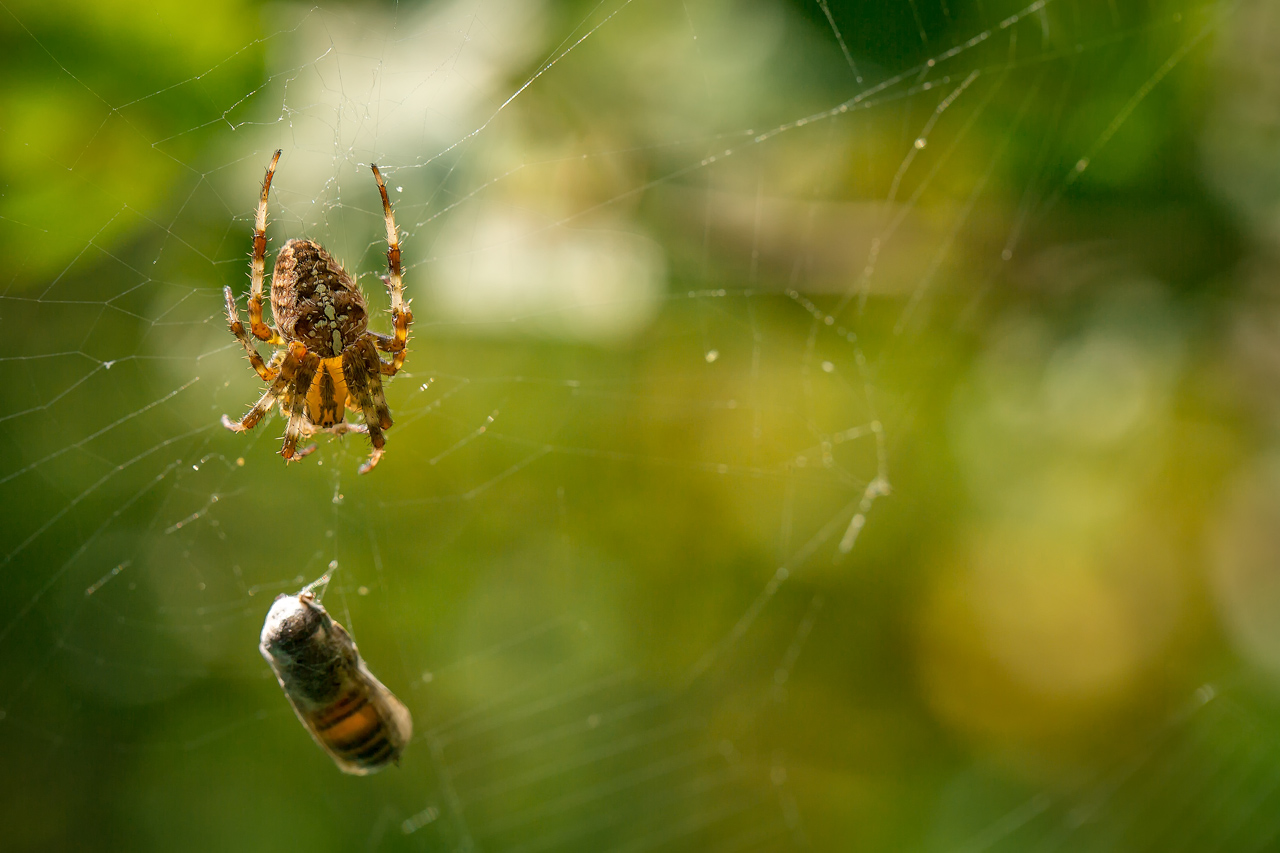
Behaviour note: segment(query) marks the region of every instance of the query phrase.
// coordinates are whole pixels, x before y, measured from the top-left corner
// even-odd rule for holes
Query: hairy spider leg
[[[362,338],[354,345],[359,351],[363,359],[368,375],[369,396],[373,404],[374,420],[382,429],[389,429],[393,423],[383,389],[380,368],[381,363],[375,344],[366,338]],[[368,410],[365,408],[366,421],[368,417]]]
[[[280,455],[287,461],[303,458],[314,450],[314,446],[304,448],[301,452],[297,452],[297,443],[302,436],[311,434],[307,417],[307,396],[321,362],[318,356],[307,351],[304,345],[295,341],[290,347],[291,355],[297,358],[300,364],[293,380],[289,385],[284,407],[288,417],[288,421]]]
[[[259,400],[239,422],[232,421],[226,414],[222,415],[221,422],[224,427],[234,432],[243,432],[253,428],[269,411],[284,390],[292,381],[297,370],[299,363],[289,350],[279,350],[273,356],[267,368],[276,373],[273,383],[264,393]]]
[[[383,454],[385,442],[383,430],[390,427],[392,422],[381,386],[380,368],[381,362],[373,345],[367,339],[359,341],[343,353],[343,369],[349,394],[361,409],[372,448],[371,457],[358,469],[360,473],[367,473],[375,467]]]
[[[280,341],[275,332],[263,322],[263,290],[266,248],[266,216],[268,197],[271,181],[278,161],[282,153],[282,149],[277,149],[266,171],[256,215],[253,236],[253,248],[250,297],[248,301],[251,330],[255,337],[277,345]]]
[[[380,191],[388,243],[387,259],[389,273],[387,282],[394,325],[394,336],[373,335],[379,349],[394,354],[390,364],[380,362],[379,372],[389,376],[395,375],[402,366],[406,356],[408,330],[413,318],[411,310],[403,297],[401,258],[398,231],[392,208],[389,201],[383,177],[376,164],[371,166]]]
[[[254,369],[265,382],[273,382],[278,372],[264,363],[259,353],[247,334],[244,326],[239,317],[231,287],[224,288],[227,315],[230,329],[242,345]]]

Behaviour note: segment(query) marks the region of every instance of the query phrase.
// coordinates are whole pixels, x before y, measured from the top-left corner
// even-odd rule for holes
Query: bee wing
[[[399,751],[409,742],[412,735],[412,718],[406,706],[368,670],[362,659],[359,665],[360,675],[366,680],[370,688],[370,699],[379,707],[380,715],[389,728],[390,739],[396,748],[395,760],[398,760]]]
[[[395,760],[398,760],[399,751],[408,743],[412,733],[412,720],[409,711],[403,704],[369,669],[364,660],[359,654],[357,645],[342,625],[333,620],[332,628],[355,653],[355,677],[367,687],[370,702],[378,708],[380,718],[389,728],[389,738],[395,746]]]

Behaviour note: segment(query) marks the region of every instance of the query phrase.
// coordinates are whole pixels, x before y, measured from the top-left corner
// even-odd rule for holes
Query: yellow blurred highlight
[[[1152,532],[1119,527],[1109,539],[1093,542],[1062,535],[1061,531],[992,525],[977,528],[957,550],[954,563],[939,572],[921,610],[919,627],[921,676],[928,699],[946,721],[978,737],[1010,745],[1084,733],[1134,692],[1174,633],[1186,592],[1175,554]]]
[[[1224,625],[1241,653],[1268,672],[1273,679],[1280,679],[1280,457],[1273,456],[1259,460],[1252,460],[1231,486],[1211,541],[1210,578]]]

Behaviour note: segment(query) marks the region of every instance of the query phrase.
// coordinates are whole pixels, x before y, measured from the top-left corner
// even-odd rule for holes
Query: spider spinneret
[[[277,401],[288,422],[280,454],[288,461],[302,458],[317,449],[314,443],[298,451],[299,440],[319,432],[368,434],[373,451],[358,472],[366,473],[379,463],[385,443],[383,432],[393,424],[382,388],[382,376],[394,376],[403,366],[412,314],[403,296],[398,230],[382,176],[375,164],[371,167],[381,195],[388,245],[388,286],[394,330],[390,336],[368,331],[368,305],[356,281],[317,241],[289,239],[278,254],[272,275],[270,300],[275,329],[263,322],[263,292],[266,246],[266,209],[272,177],[282,152],[277,149],[264,177],[254,228],[248,332],[239,318],[231,287],[224,288],[229,328],[244,348],[253,368],[270,387],[239,422],[223,414],[222,425],[236,433],[253,429]],[[265,363],[247,333],[279,349]],[[364,424],[350,424],[345,421],[345,408],[362,413]],[[378,351],[390,353],[391,361],[383,361]]]

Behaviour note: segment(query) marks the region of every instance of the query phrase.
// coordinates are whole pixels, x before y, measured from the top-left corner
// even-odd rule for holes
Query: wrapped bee
[[[398,759],[411,736],[412,722],[406,706],[368,670],[348,632],[324,610],[313,590],[328,580],[327,576],[292,595],[278,595],[268,614],[261,633],[260,651],[270,665],[300,721],[343,772],[362,776],[377,771]]]

